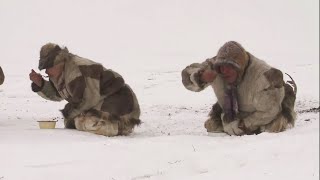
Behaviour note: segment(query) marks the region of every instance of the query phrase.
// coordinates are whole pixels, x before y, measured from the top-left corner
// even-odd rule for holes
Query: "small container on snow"
[[[219,137],[230,136],[228,134],[221,132],[208,132],[208,136],[215,137]]]
[[[52,121],[48,120],[44,120],[42,121],[37,121],[39,124],[40,129],[54,129],[56,125],[56,122],[58,121],[50,120]]]

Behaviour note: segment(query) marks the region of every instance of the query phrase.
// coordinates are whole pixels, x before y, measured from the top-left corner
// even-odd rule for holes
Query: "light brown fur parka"
[[[233,65],[238,71],[237,88],[239,112],[237,115],[236,123],[243,132],[232,134],[233,135],[252,134],[266,131],[269,132],[279,132],[294,126],[295,117],[294,104],[296,95],[292,88],[285,83],[284,84],[283,75],[281,71],[272,67],[265,62],[257,58],[248,52],[238,43],[232,41],[226,43],[219,51],[217,56],[207,60],[201,64],[195,63],[185,68],[182,72],[182,81],[185,87],[189,90],[197,92],[201,91],[210,85],[213,89],[218,101],[213,107],[210,117],[206,122],[205,126],[208,132],[219,132],[224,131],[229,128],[227,123],[221,122],[224,115],[223,108],[225,83],[222,76],[219,73],[219,66],[225,63]],[[204,83],[199,80],[199,72],[204,69],[210,69],[218,71],[218,75],[212,83]]]

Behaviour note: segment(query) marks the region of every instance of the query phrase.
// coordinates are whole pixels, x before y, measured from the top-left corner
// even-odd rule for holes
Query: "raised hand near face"
[[[43,80],[43,79],[41,74],[36,72],[32,69],[30,74],[29,75],[30,80],[38,86],[41,87]]]

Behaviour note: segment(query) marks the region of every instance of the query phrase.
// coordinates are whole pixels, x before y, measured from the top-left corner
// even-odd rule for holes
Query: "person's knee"
[[[118,132],[119,127],[118,122],[114,122],[106,120],[102,120],[98,122],[97,126],[98,126],[97,130],[94,131],[95,134],[97,134],[111,137],[112,136],[117,136],[119,131]]]
[[[78,130],[85,131],[89,131],[90,128],[91,130],[94,125],[96,121],[97,122],[98,121],[96,117],[83,115],[84,114],[81,114],[77,116],[74,119],[74,124],[76,129]]]
[[[96,134],[108,136],[114,136],[118,135],[118,121],[113,120],[109,118],[105,118],[97,117],[95,114],[89,113],[86,114],[77,116],[74,121],[75,121],[75,126],[77,130],[91,132]]]
[[[291,125],[292,124],[288,123],[288,119],[284,116],[281,113],[280,115],[269,124],[268,124],[260,129],[265,132],[269,132],[276,133],[281,132],[285,130],[291,126]]]

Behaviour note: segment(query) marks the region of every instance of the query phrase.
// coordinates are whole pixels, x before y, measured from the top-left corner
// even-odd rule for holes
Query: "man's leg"
[[[74,120],[76,129],[83,131],[86,131],[101,135],[110,136],[114,136],[118,135],[118,121],[111,119],[108,114],[106,118],[106,115],[102,116],[97,116],[97,113],[93,114],[89,112],[90,113],[85,113],[87,114],[77,116]]]
[[[282,103],[282,111],[276,119],[274,120],[269,124],[264,127],[261,127],[262,131],[271,132],[280,132],[285,130],[294,126],[295,123],[296,113],[294,110],[294,108],[296,97],[297,88],[296,85],[293,80],[289,82],[288,82],[284,85],[285,91],[285,96]]]
[[[278,114],[280,115],[270,123],[266,125],[261,127],[261,132],[265,132],[276,133],[281,132],[287,129],[288,125],[288,121],[287,118],[285,118],[282,114]]]
[[[207,130],[207,132],[224,132],[223,129],[222,121],[221,119],[222,109],[218,103],[215,103],[212,107],[212,109],[210,113],[209,114],[210,118],[206,120],[205,124],[204,125]]]

